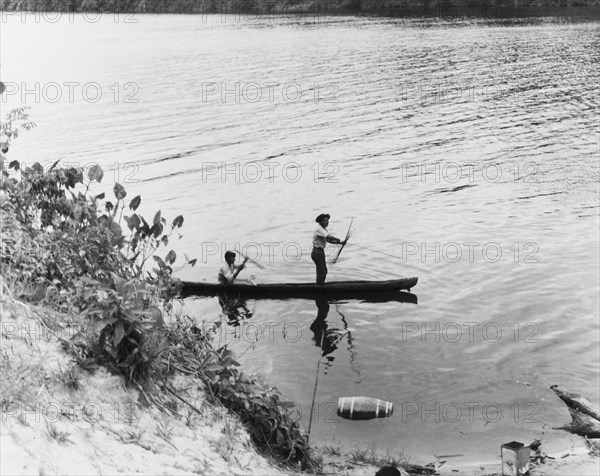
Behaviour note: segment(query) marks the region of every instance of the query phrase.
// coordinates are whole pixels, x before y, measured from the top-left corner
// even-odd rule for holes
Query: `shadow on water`
[[[228,321],[228,325],[235,327],[239,327],[242,321],[249,319],[254,315],[254,311],[249,309],[245,298],[238,296],[228,296],[223,294],[218,296],[223,315],[227,317]]]
[[[309,327],[314,345],[321,349],[320,359],[326,357],[325,367],[330,368],[335,358],[334,354],[344,337],[346,337],[347,349],[350,355],[349,362],[354,372],[360,374],[359,370],[355,365],[357,354],[354,348],[352,333],[349,329],[346,317],[341,308],[341,304],[345,302],[338,299],[319,297],[314,300],[317,308],[317,313],[316,317]],[[254,310],[249,308],[246,298],[238,295],[219,294],[218,298],[223,315],[227,317],[227,325],[238,328],[243,322],[254,317]],[[362,302],[386,302],[393,301],[417,304],[417,296],[411,293],[404,292],[383,294],[368,297],[364,296],[357,299]],[[327,321],[332,305],[335,306],[335,310],[341,319],[342,327],[334,326]]]
[[[316,346],[320,347],[322,351],[321,357],[331,356],[327,358],[329,362],[333,362],[333,356],[331,355],[338,347],[339,342],[348,331],[343,331],[338,328],[329,328],[327,321],[327,317],[330,310],[330,304],[329,300],[324,298],[315,300],[317,308],[317,316],[310,326],[310,329],[313,333],[313,340]]]
[[[348,323],[345,316],[340,307],[340,303],[335,300],[330,300],[323,298],[314,300],[317,307],[317,316],[310,326],[310,329],[313,333],[313,341],[317,347],[322,349],[321,357],[326,357],[328,368],[334,360],[333,354],[344,337],[346,337],[347,345],[347,349],[350,354],[349,362],[355,372],[359,372],[354,365],[356,358],[356,352],[354,348],[352,332],[348,329]],[[335,307],[336,311],[340,316],[344,328],[334,327],[330,327],[327,320],[332,303]]]
[[[352,336],[346,317],[339,306],[348,299],[346,299],[319,297],[314,299],[317,309],[316,317],[309,327],[313,334],[312,339],[315,345],[321,348],[322,352],[321,357],[327,357],[329,367],[334,359],[333,354],[343,337],[347,336],[348,349],[351,355],[351,364],[354,360],[355,354],[353,349]],[[254,316],[254,310],[248,307],[247,298],[240,295],[219,293],[218,298],[223,315],[227,317],[228,325],[234,327],[239,327],[243,321],[250,319]],[[375,303],[394,302],[404,302],[418,304],[417,295],[407,292],[390,292],[355,297],[361,302]],[[343,328],[331,327],[327,320],[332,305],[335,306],[336,311],[340,316]]]
[[[299,294],[295,296],[284,297],[273,294],[257,295],[253,294],[249,294],[244,290],[236,290],[224,292],[220,290],[202,290],[188,289],[184,288],[181,293],[181,297],[185,299],[192,296],[203,297],[217,296],[222,307],[225,306],[228,311],[230,306],[235,306],[236,303],[245,303],[247,299],[260,300],[288,301],[301,299],[302,300],[327,300],[331,303],[334,302],[351,300],[368,303],[400,302],[418,304],[418,296],[410,292],[393,290],[381,292],[362,291],[328,291],[327,295],[315,297],[308,295],[311,293]]]

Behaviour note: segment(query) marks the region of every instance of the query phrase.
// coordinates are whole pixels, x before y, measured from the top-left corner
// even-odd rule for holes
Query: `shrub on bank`
[[[18,161],[8,161],[3,151],[1,156],[0,209],[2,221],[2,248],[0,252],[0,268],[2,278],[16,298],[38,302],[61,312],[74,328],[73,337],[61,339],[63,346],[73,354],[80,367],[88,369],[101,365],[124,376],[129,385],[137,387],[148,402],[166,411],[176,411],[179,404],[194,408],[172,384],[174,377],[184,374],[199,382],[214,402],[219,402],[240,416],[257,445],[282,463],[299,463],[307,469],[317,467],[310,454],[306,436],[301,433],[298,424],[289,417],[277,391],[263,386],[259,382],[240,371],[231,351],[225,347],[213,349],[211,333],[201,331],[190,318],[176,316],[173,325],[164,328],[163,313],[172,313],[173,300],[178,296],[180,283],[173,275],[173,266],[178,257],[171,248],[162,259],[155,252],[166,250],[173,235],[178,233],[184,222],[182,215],[169,222],[158,211],[150,221],[138,212],[142,197],[127,198],[127,192],[120,183],[115,184],[110,195],[90,193],[90,184],[102,182],[103,172],[98,165],[85,171],[80,168],[61,168],[58,161],[46,170],[39,162],[23,169]],[[24,108],[10,113],[0,127],[8,147],[19,132],[33,127]],[[195,261],[186,258],[184,265],[194,265]],[[58,328],[65,323],[48,323]]]

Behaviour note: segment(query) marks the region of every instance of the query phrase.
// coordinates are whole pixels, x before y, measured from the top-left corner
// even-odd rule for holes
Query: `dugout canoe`
[[[339,281],[329,282],[323,285],[318,285],[311,283],[260,284],[254,286],[242,284],[225,285],[214,283],[182,281],[182,298],[194,295],[201,296],[227,295],[255,299],[287,299],[291,298],[306,299],[328,298],[337,299],[356,299],[379,302],[393,300],[411,302],[416,302],[416,295],[401,291],[412,289],[417,283],[418,277],[383,281]]]

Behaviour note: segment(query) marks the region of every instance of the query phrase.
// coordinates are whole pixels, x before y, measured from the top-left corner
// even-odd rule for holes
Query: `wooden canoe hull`
[[[400,291],[409,290],[417,284],[418,277],[383,281],[344,281],[330,282],[323,285],[318,285],[311,283],[259,284],[255,286],[234,284],[229,286],[213,283],[182,281],[182,297],[195,295],[204,296],[226,295],[256,299],[316,299],[320,298],[343,299],[358,299],[373,302],[388,301],[392,300],[410,302],[416,302],[416,295]]]

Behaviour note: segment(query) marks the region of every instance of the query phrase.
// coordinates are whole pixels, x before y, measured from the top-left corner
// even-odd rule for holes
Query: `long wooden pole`
[[[351,230],[352,225],[353,221],[353,218],[352,218],[347,232],[346,237],[344,241],[347,243],[348,238],[349,239],[353,232]],[[340,248],[336,256],[332,261],[332,264],[335,264],[337,261],[342,251],[345,246],[345,242]]]
[[[307,444],[309,441],[311,428],[312,424],[314,407],[315,400],[318,383],[319,374],[319,370],[322,354],[319,358],[317,365],[317,369],[315,382],[311,406],[310,416],[308,429]]]

